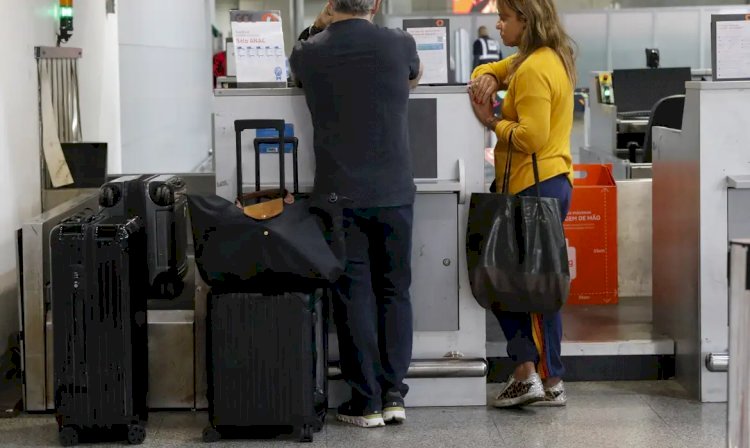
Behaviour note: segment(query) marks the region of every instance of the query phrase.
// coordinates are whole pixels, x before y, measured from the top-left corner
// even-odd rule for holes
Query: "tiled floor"
[[[408,424],[368,430],[343,426],[330,417],[326,428],[316,436],[313,444],[301,445],[294,440],[256,441],[222,441],[218,446],[237,447],[320,446],[354,448],[364,447],[413,448],[423,447],[500,448],[590,448],[622,447],[627,448],[702,448],[723,447],[725,438],[726,406],[722,404],[700,404],[686,399],[683,390],[673,382],[645,382],[581,383],[569,384],[569,406],[563,409],[498,410],[484,407],[415,409],[408,410]],[[144,447],[164,447],[205,446],[199,438],[207,419],[206,412],[152,413]],[[56,429],[53,417],[36,415],[0,420],[0,447],[58,447]],[[490,394],[498,389],[498,385],[489,385]]]

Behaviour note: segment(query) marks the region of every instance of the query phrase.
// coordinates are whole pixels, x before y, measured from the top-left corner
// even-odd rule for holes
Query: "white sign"
[[[246,21],[231,23],[235,56],[237,83],[274,83],[287,81],[286,57],[282,27],[282,23],[278,21],[267,21],[259,22]]]
[[[420,60],[424,65],[424,71],[420,84],[447,84],[449,80],[448,68],[447,27],[424,27],[422,28],[407,28],[407,32],[414,38],[417,46],[417,50]]]
[[[742,21],[717,21],[716,26],[716,75],[717,79],[750,79],[750,20],[744,20]]]

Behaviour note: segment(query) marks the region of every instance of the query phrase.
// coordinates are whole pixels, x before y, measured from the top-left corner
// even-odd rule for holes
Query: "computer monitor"
[[[641,112],[648,115],[655,104],[661,99],[668,96],[685,94],[685,83],[692,79],[691,70],[688,66],[679,68],[633,69],[614,70],[612,75],[615,103],[618,113],[632,114]]]

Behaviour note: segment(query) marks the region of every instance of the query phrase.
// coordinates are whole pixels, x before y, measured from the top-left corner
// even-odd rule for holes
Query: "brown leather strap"
[[[284,201],[280,198],[279,198],[243,207],[243,211],[245,215],[257,220],[265,220],[273,218],[280,215],[283,211],[284,207]]]
[[[280,215],[283,212],[284,204],[294,204],[294,196],[290,194],[288,190],[273,189],[243,194],[236,200],[236,206],[242,209],[245,215],[257,220],[265,220],[273,218]],[[255,204],[244,205],[253,200],[257,200]]]

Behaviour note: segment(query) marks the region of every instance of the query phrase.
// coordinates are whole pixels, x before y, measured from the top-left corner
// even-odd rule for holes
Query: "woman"
[[[482,123],[497,134],[498,143],[495,149],[496,183],[502,185],[509,141],[512,146],[512,168],[509,181],[509,194],[535,195],[532,154],[537,154],[541,196],[558,198],[563,221],[568,212],[572,191],[573,172],[569,141],[572,127],[574,101],[573,92],[576,80],[572,41],[564,31],[552,0],[497,0],[499,19],[496,26],[506,47],[518,47],[518,53],[501,61],[477,67],[472,75],[470,94],[475,114]],[[493,309],[508,342],[508,356],[518,365],[494,403],[499,408],[532,404],[564,406],[567,400],[562,379],[564,369],[561,360],[562,321],[559,313],[549,314],[508,313]],[[507,90],[500,117],[493,116],[491,100],[500,88]]]

